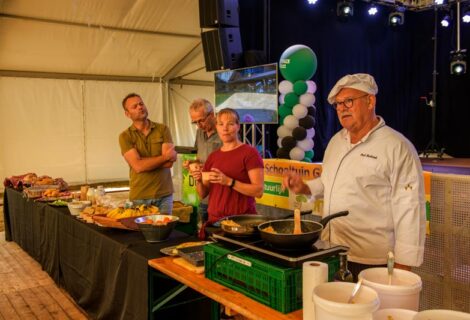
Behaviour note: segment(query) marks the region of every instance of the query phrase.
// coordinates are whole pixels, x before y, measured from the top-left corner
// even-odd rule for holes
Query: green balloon
[[[279,65],[281,74],[285,79],[290,81],[294,83],[299,80],[307,80],[311,78],[315,73],[317,68],[317,58],[314,52],[308,47],[304,45],[295,45],[286,49],[281,56]]]
[[[313,159],[314,153],[314,151],[312,150],[308,150],[310,151],[306,151],[305,154],[305,158]]]
[[[291,93],[286,94],[284,100],[284,104],[285,106],[290,108],[291,109],[297,104],[299,103],[299,96],[293,92],[289,92]]]
[[[279,124],[282,125],[283,125],[284,121],[284,120],[286,116],[280,116],[279,119]]]
[[[290,108],[284,105],[281,105],[278,110],[280,119],[281,118],[285,118],[287,115],[291,115],[292,113],[292,108]]]
[[[313,161],[309,158],[305,157],[301,160],[304,162],[306,162],[310,163]]]
[[[294,83],[293,90],[299,96],[303,94],[307,91],[308,87],[307,83],[303,80],[299,80]]]

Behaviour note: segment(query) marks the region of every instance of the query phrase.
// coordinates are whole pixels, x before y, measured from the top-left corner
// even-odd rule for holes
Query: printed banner
[[[189,173],[189,169],[182,168],[182,175],[183,179],[182,188],[182,202],[188,205],[191,205],[197,207],[199,204],[199,197],[197,193],[195,181],[193,177]],[[196,154],[182,154],[182,161],[191,160],[196,160]]]
[[[281,190],[282,179],[285,174],[291,171],[295,172],[301,176],[305,181],[314,179],[320,176],[321,172],[321,164],[317,164],[285,159],[263,159],[264,165],[264,193],[261,199],[256,199],[257,203],[269,206],[277,207],[285,209],[294,209],[295,198],[296,194],[292,194],[287,190]],[[322,198],[312,203],[313,202],[302,203],[301,211],[307,211],[312,210],[316,214],[321,214],[322,210]]]

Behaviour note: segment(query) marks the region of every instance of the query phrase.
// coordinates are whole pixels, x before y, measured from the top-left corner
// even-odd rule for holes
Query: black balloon
[[[283,159],[288,159],[290,158],[289,155],[290,150],[286,148],[282,147],[283,148],[279,148],[276,153],[277,157]]]
[[[292,135],[293,137],[296,141],[300,141],[305,139],[307,135],[307,131],[305,128],[301,127],[297,127],[292,131]]]
[[[306,109],[308,110],[308,115],[313,116],[311,117],[315,117],[316,113],[316,108],[314,106],[310,106]]]
[[[307,129],[313,128],[315,124],[315,120],[312,116],[308,115],[307,116],[299,120],[299,125],[304,128]]]
[[[295,138],[291,136],[287,136],[283,138],[282,137],[281,143],[282,147],[287,149],[289,150],[295,147],[296,145],[296,139],[293,139]]]

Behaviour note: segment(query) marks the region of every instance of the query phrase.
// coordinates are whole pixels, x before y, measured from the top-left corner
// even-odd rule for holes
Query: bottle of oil
[[[339,253],[340,263],[340,267],[338,271],[334,274],[334,281],[347,282],[354,282],[352,273],[348,269],[348,265],[347,252],[341,252]]]

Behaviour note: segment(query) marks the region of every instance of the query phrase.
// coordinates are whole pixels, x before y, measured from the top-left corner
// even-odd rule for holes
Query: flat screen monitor
[[[236,110],[240,117],[241,123],[268,124],[278,124],[277,67],[277,63],[269,64],[245,68],[221,71],[215,73],[215,109],[216,113],[220,110],[228,107]]]

